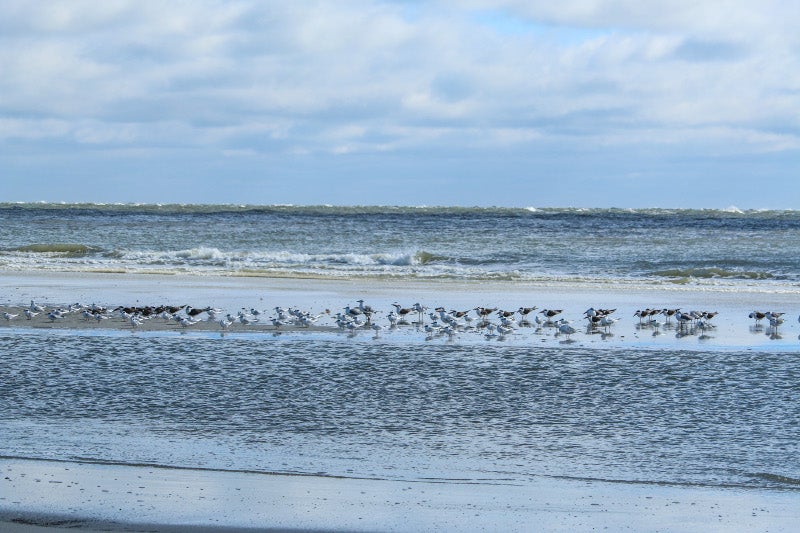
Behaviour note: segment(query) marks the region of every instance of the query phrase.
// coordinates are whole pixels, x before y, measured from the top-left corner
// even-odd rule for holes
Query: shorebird
[[[30,320],[36,316],[37,316],[41,313],[32,311],[30,309],[26,309],[25,308],[24,313],[25,314],[27,319]]]
[[[59,309],[53,309],[47,315],[49,319],[53,322],[62,318],[67,313]]]
[[[42,306],[34,303],[34,300],[31,300],[31,302],[29,308],[32,312],[40,313],[45,311],[45,308]]]
[[[203,320],[192,318],[182,317],[178,317],[178,321],[181,326],[185,328],[201,322]]]
[[[192,308],[191,306],[187,305],[185,308],[185,312],[189,317],[193,318],[202,313],[209,311],[212,307],[203,308],[205,309],[200,309]]]
[[[483,321],[487,321],[489,315],[497,310],[497,308],[476,307],[474,309],[478,315],[479,318]]]
[[[784,319],[782,318],[783,312],[778,313],[776,312],[766,312],[765,316],[769,321],[771,327],[776,328],[780,325],[784,323]]]
[[[678,311],[677,313],[676,311],[675,317],[679,324],[682,326],[694,321],[694,317],[693,317],[689,314]]]
[[[3,313],[3,318],[4,318],[8,321],[9,321],[19,316],[18,314],[13,314],[6,312]]]
[[[359,308],[352,308],[348,305],[344,307],[344,309],[345,315],[352,318],[355,318],[363,314],[363,311]]]
[[[756,323],[757,324],[767,316],[767,313],[764,312],[754,311],[747,316],[750,318],[754,319]]]
[[[365,304],[363,299],[356,300],[359,304],[358,308],[365,316],[367,319],[367,323],[371,323],[371,316],[375,313],[374,309],[370,306]]]
[[[556,310],[544,309],[539,312],[544,315],[548,322],[552,320],[552,318],[556,316],[562,312],[562,310]]]
[[[535,306],[531,307],[520,307],[517,311],[521,316],[523,321],[527,320],[527,315],[533,311],[537,309],[537,308],[538,307]]]
[[[513,332],[515,330],[511,327],[507,326],[501,324],[496,326],[496,331],[501,335],[506,335]]]
[[[422,314],[428,309],[427,307],[422,305],[418,302],[416,302],[416,303],[412,305],[412,310],[420,314]]]
[[[568,340],[572,334],[576,333],[576,329],[569,324],[563,321],[558,327],[558,333],[566,335]]]

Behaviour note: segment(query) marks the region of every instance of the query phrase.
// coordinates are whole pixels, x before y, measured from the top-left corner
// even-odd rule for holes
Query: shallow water
[[[590,478],[655,483],[798,488],[800,483],[800,406],[797,402],[800,362],[794,352],[618,348],[588,350],[566,346],[511,346],[471,343],[433,344],[310,336],[213,338],[194,336],[37,333],[0,335],[0,455],[254,471],[307,473],[388,479],[427,479],[527,483],[539,476]]]

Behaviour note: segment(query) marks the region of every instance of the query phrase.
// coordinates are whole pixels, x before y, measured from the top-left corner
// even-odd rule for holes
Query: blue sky
[[[420,2],[380,1],[304,2],[216,1],[6,1],[0,2],[0,200],[176,203],[460,205],[626,207],[800,208],[800,11],[789,2],[604,0]]]

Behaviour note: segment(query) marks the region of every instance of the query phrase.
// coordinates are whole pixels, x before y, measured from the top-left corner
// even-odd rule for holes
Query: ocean
[[[0,453],[2,457],[169,467],[451,483],[530,484],[543,477],[652,484],[800,491],[800,363],[796,343],[754,347],[634,343],[587,346],[532,336],[511,344],[478,340],[430,342],[414,335],[349,335],[330,333],[291,335],[233,335],[119,331],[0,328]],[[0,274],[78,273],[87,277],[117,273],[165,275],[204,281],[221,277],[309,279],[376,287],[384,283],[422,283],[435,295],[437,284],[455,281],[470,288],[501,280],[506,288],[535,283],[558,295],[563,287],[601,288],[622,293],[643,287],[713,295],[753,291],[791,299],[800,292],[800,211],[447,208],[5,204],[0,206]],[[120,275],[117,304],[135,299]]]
[[[795,291],[800,281],[800,211],[678,210],[654,209],[543,209],[400,207],[257,206],[0,204],[0,269],[8,271],[49,271],[156,273],[196,275],[303,276],[340,279],[379,278],[589,282],[601,284],[692,284],[696,286],[730,286],[734,291],[744,286]]]

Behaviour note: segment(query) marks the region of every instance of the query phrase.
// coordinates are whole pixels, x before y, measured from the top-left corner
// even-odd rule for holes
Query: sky
[[[659,207],[769,209],[800,209],[800,9],[790,0],[623,0],[307,1],[0,0],[0,201],[476,206],[541,207]]]

